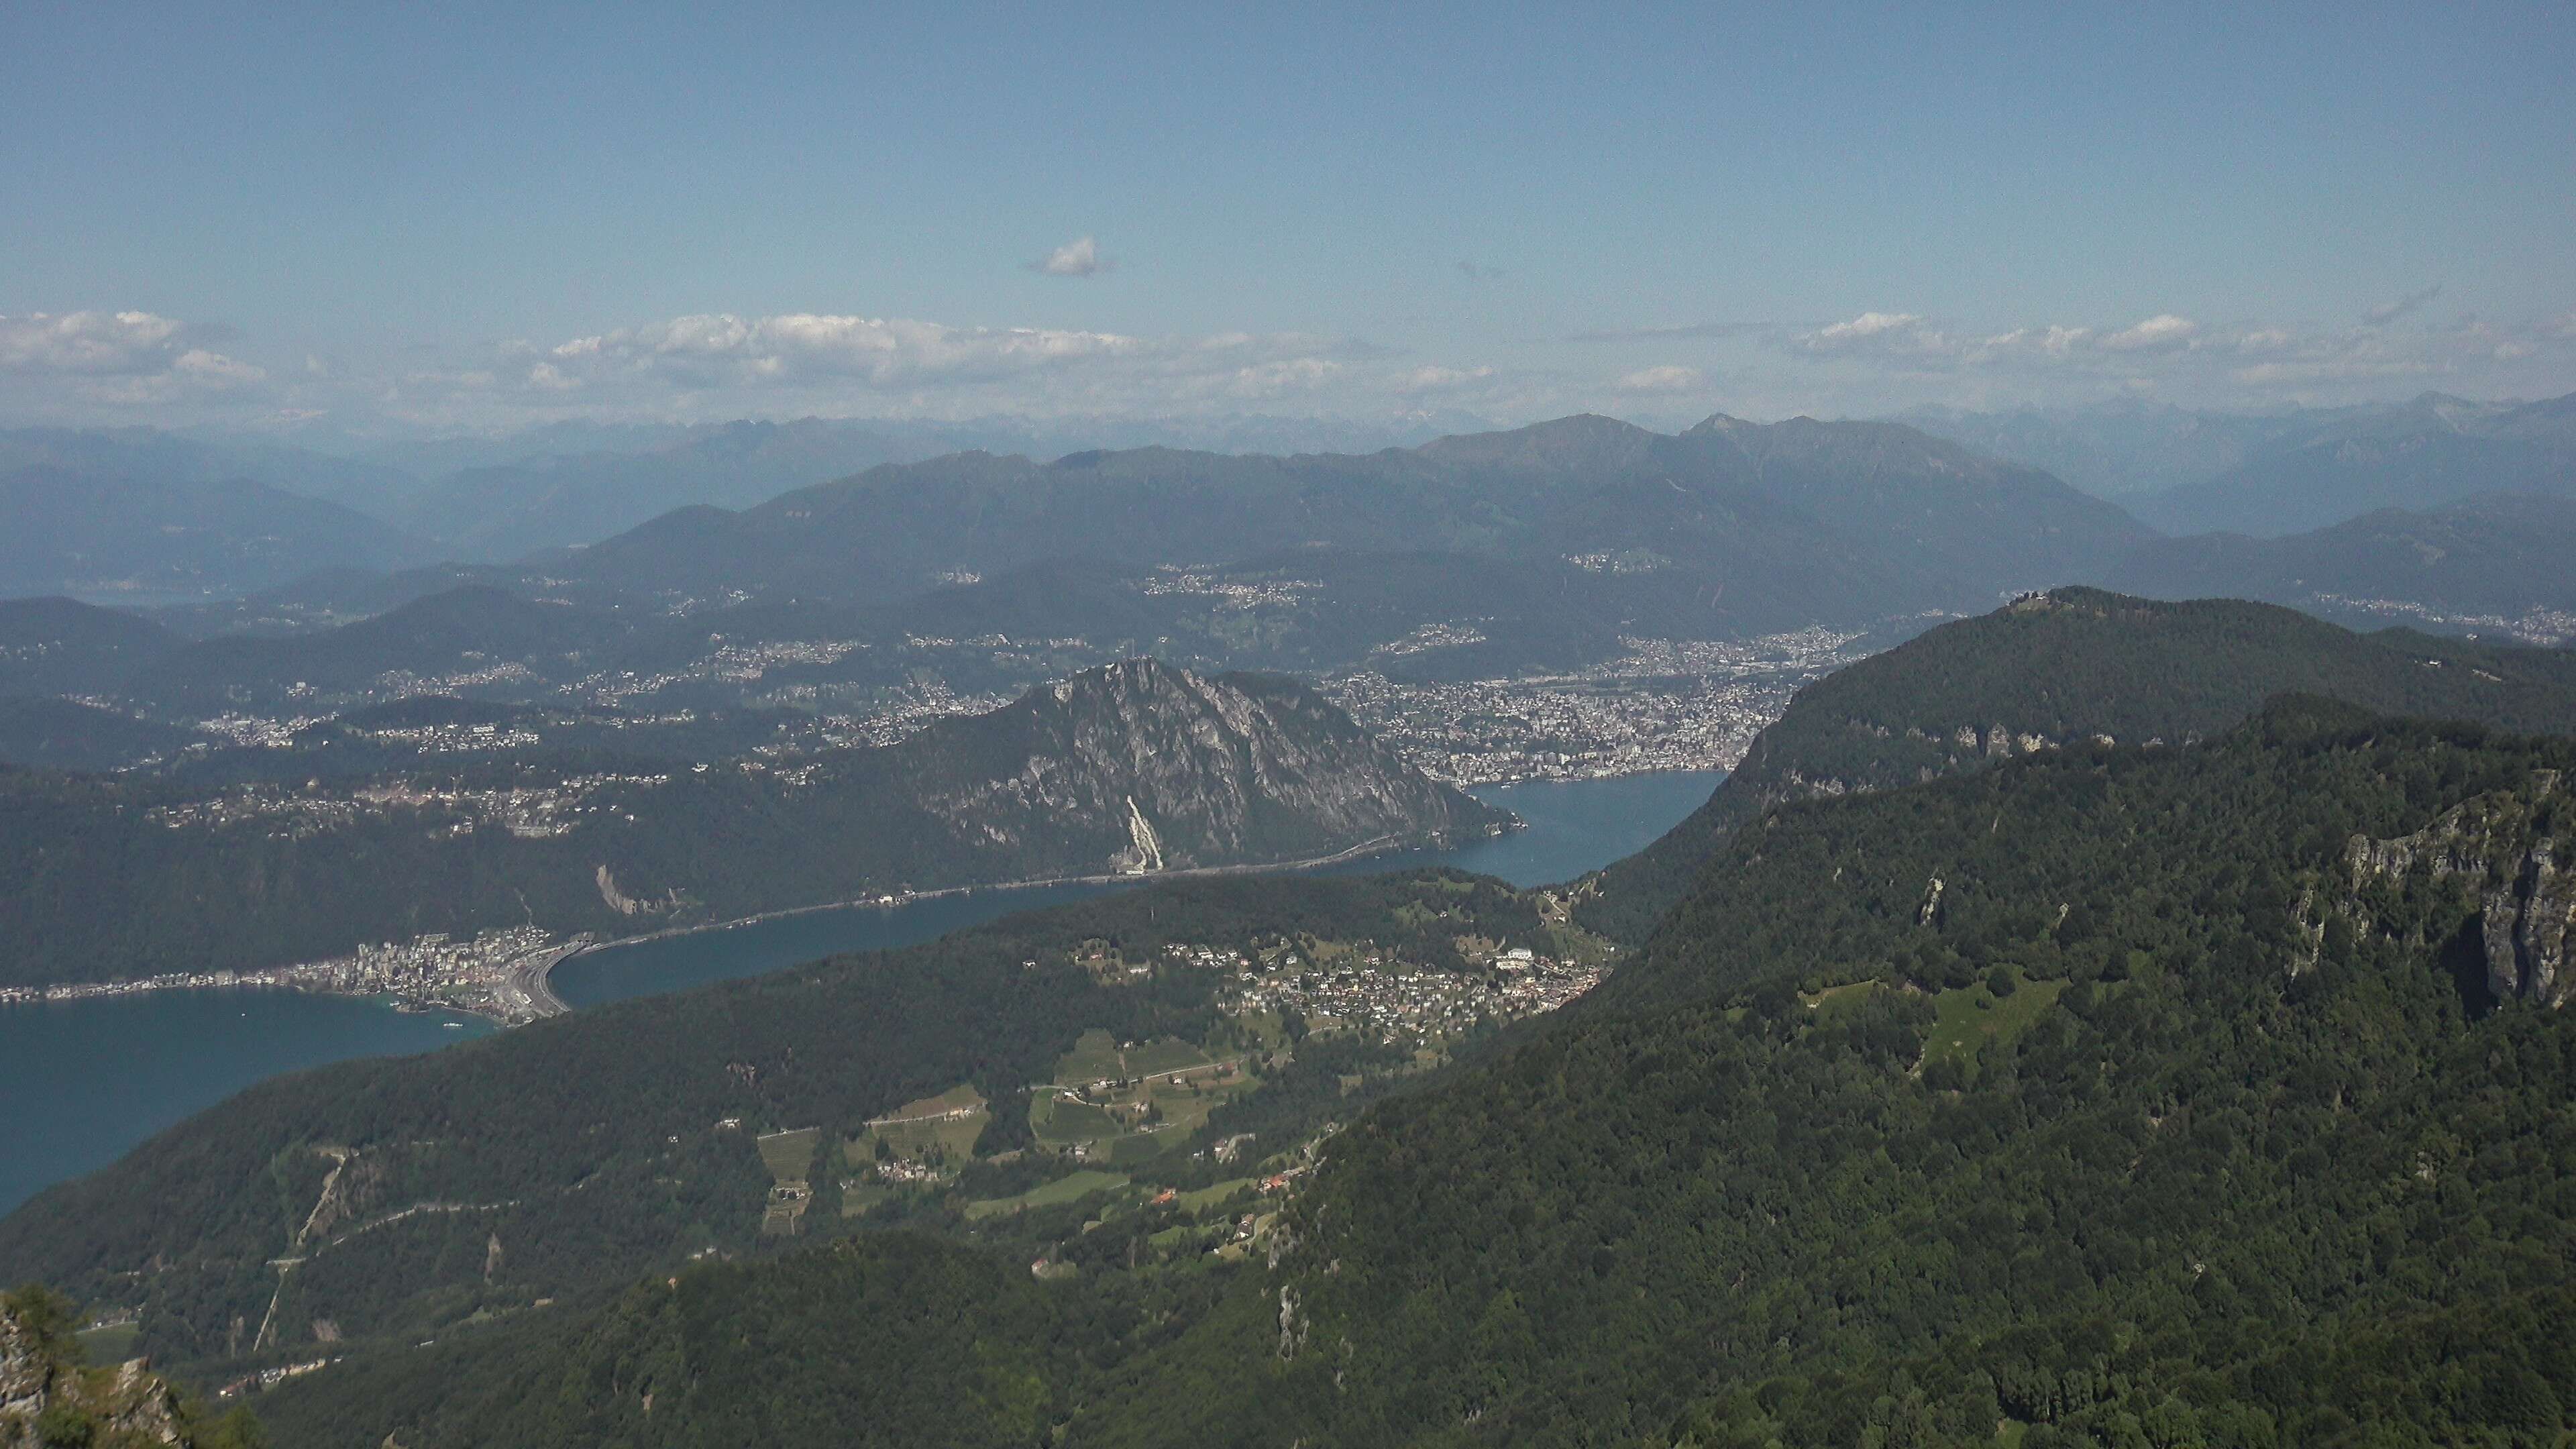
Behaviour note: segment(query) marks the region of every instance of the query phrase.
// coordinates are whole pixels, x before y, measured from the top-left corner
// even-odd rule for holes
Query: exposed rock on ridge
[[[1420,773],[1311,691],[1283,678],[1248,675],[1208,677],[1142,657],[1078,675],[990,715],[941,726],[905,746],[924,766],[913,787],[918,803],[959,833],[1010,846],[1095,839],[1097,869],[1126,873],[1294,859],[1365,846],[1463,838],[1491,832],[1504,817]]]
[[[2410,878],[2453,885],[2473,894],[2489,989],[2495,998],[2561,1006],[2576,994],[2576,979],[2566,971],[2569,930],[2576,921],[2576,879],[2557,862],[2566,851],[2555,838],[2555,810],[2567,803],[2558,771],[2542,770],[2521,790],[2493,793],[2466,801],[2413,835],[2381,840],[2355,835],[2346,851],[2356,895],[2381,882],[2404,888]]]
[[[111,1370],[84,1370],[69,1345],[68,1325],[52,1320],[61,1305],[38,1289],[0,1295],[0,1449],[76,1443],[111,1449],[126,1446],[193,1444],[177,1394],[138,1358]]]

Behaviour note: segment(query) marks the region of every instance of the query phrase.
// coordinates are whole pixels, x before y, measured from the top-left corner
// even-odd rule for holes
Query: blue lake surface
[[[0,1214],[51,1183],[103,1166],[151,1135],[265,1077],[354,1057],[418,1053],[494,1030],[472,1017],[398,1013],[383,1003],[272,990],[158,992],[64,1003],[0,1007]],[[1128,887],[1061,886],[976,892],[893,908],[840,908],[614,947],[568,960],[552,978],[560,995],[577,1007],[775,970],[834,953],[911,944],[998,917]],[[1497,876],[1522,886],[1568,880],[1640,849],[1707,799],[1722,772],[1669,772],[1590,781],[1481,787],[1471,793],[1522,816],[1530,828],[1449,851],[1396,853],[1331,868],[1338,875],[1444,864]]]
[[[437,1048],[496,1030],[489,1022],[465,1015],[400,1013],[380,1001],[270,989],[154,992],[88,1000],[0,1007],[0,1213],[52,1183],[104,1165],[147,1137],[266,1077],[353,1057],[402,1054]]]

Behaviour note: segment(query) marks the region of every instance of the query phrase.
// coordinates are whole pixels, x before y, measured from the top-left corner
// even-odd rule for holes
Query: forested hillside
[[[617,935],[857,898],[1006,881],[1261,865],[1492,832],[1508,818],[1424,776],[1302,685],[1269,675],[1206,678],[1141,659],[1085,674],[988,715],[942,721],[890,747],[840,749],[776,766],[756,757],[714,765],[632,751],[409,768],[300,790],[254,781],[223,786],[0,769],[0,985],[26,985],[263,967],[340,955],[361,944],[520,925]]]
[[[2576,497],[2492,492],[2433,508],[2410,497],[2407,507],[2385,507],[2306,532],[2265,539],[2223,532],[2152,541],[2133,550],[2103,580],[2128,590],[2169,598],[2223,596],[2264,599],[2348,623],[2418,620],[2498,638],[2566,639],[2575,630],[2576,592],[2560,562],[2576,544]]]
[[[1424,1091],[1379,1104],[1329,1140],[1250,1259],[1101,1261],[1038,1285],[910,1238],[658,1279],[542,1334],[532,1320],[418,1354],[378,1353],[267,1398],[288,1443],[545,1443],[829,1443],[873,1434],[1005,1443],[1041,1417],[1064,1445],[1610,1443],[1701,1446],[2556,1443],[2575,1401],[2574,1035],[2510,967],[2520,920],[2549,907],[2576,745],[2369,716],[2326,700],[2290,699],[2202,746],[2076,745],[1917,787],[1787,805],[1734,837],[1644,960],[1577,1007]],[[979,1328],[976,1376],[932,1364],[959,1417],[942,1421],[908,1381],[833,1350],[877,1344],[900,1365],[956,1330],[886,1296],[928,1281]]]
[[[1423,1069],[1411,1051],[1381,1051],[1374,1037],[1308,1038],[1305,1022],[1242,1007],[1235,971],[1175,955],[1174,947],[1280,943],[1369,975],[1400,970],[1482,980],[1460,942],[1547,944],[1538,904],[1491,881],[1418,873],[1413,876],[1186,880],[1005,920],[912,948],[841,958],[740,983],[596,1008],[416,1058],[354,1061],[265,1082],[150,1141],[108,1170],[46,1191],[0,1223],[0,1274],[48,1281],[101,1309],[136,1314],[142,1347],[173,1362],[267,1365],[309,1359],[320,1345],[416,1340],[709,1256],[754,1253],[768,1237],[829,1236],[867,1223],[912,1222],[962,1232],[997,1201],[1012,1245],[1083,1239],[1089,1164],[1211,1188],[1252,1169],[1196,1150],[1236,1133],[1260,1134],[1259,1157],[1293,1146],[1301,1124],[1354,1108]],[[956,1123],[961,1134],[911,1178],[878,1183],[869,1120],[953,1091],[981,1102],[972,1112],[923,1105],[917,1117]],[[1104,1108],[1035,1101],[1032,1086],[1150,1073],[1165,1079],[1144,1115],[1113,1126]],[[807,1190],[783,1223],[770,1212],[783,1179]],[[1220,1213],[1240,1180],[1190,1210]],[[1129,1066],[1119,1043],[1154,1053]],[[1156,1229],[1187,1221],[1165,1205]]]
[[[2575,747],[2374,718],[2320,702],[2294,702],[2203,749],[2068,748],[1957,781],[1783,810],[1731,840],[1643,963],[1583,1007],[1580,1022],[1436,1094],[1390,1105],[1335,1141],[1329,1170],[1294,1210],[1302,1242],[1270,1289],[1290,1320],[1277,1357],[1244,1372],[1306,1381],[1313,1417],[1280,1429],[1345,1443],[1622,1438],[1710,1443],[1986,1442],[2000,1423],[2048,1424],[2024,1443],[2528,1442],[2557,1436],[2576,1365],[2552,1327],[2568,1321],[2576,1039],[2559,1013],[2492,999],[2450,961],[2530,842],[2472,835],[2460,865],[2380,875],[2362,842],[2406,836],[2480,796],[2527,800],[2556,831]]]
[[[2180,743],[2224,731],[2280,691],[2309,692],[2392,713],[2467,720],[2536,733],[2576,732],[2576,653],[2498,646],[2396,630],[2359,635],[2286,608],[2219,598],[2169,604],[2077,587],[2024,598],[1982,617],[1947,624],[1805,687],[1703,807],[1644,851],[1607,869],[1579,913],[1588,926],[1620,940],[1641,940],[1680,896],[1723,835],[1783,800],[1887,788],[2102,736],[2121,743]]]

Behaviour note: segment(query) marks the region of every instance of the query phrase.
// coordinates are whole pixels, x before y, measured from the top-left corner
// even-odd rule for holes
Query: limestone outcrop
[[[2519,1000],[2557,1007],[2576,994],[2576,978],[2566,969],[2570,931],[2576,923],[2576,875],[2558,862],[2569,850],[2554,839],[2557,813],[2570,805],[2557,770],[2542,770],[2521,788],[2483,795],[2462,803],[2416,833],[2388,839],[2353,836],[2346,853],[2355,893],[2375,883],[2401,884],[2415,880],[2473,892],[2489,990],[2499,1000]]]

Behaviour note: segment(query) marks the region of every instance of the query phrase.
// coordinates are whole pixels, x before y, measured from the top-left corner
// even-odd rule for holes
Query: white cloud
[[[148,312],[128,310],[0,316],[0,375],[19,380],[0,401],[53,407],[87,404],[118,410],[209,401],[260,391],[269,378],[265,368],[195,344],[214,331]]]
[[[1496,375],[1491,366],[1481,366],[1470,369],[1458,369],[1434,365],[1425,365],[1413,369],[1394,379],[1393,390],[1399,393],[1408,394],[1448,391],[1488,381]]]
[[[1336,377],[1345,365],[1339,362],[1319,357],[1297,357],[1262,363],[1237,369],[1226,381],[1225,391],[1235,397],[1269,399],[1292,393],[1313,391]]]
[[[1936,341],[1939,334],[1927,334],[1922,317],[1917,314],[1868,311],[1850,320],[1829,325],[1812,334],[1807,340],[1811,350],[1826,351],[1883,350],[1895,347],[1921,345],[1928,337]]]
[[[702,314],[570,339],[543,350],[505,344],[502,352],[530,405],[558,406],[578,388],[585,408],[640,410],[684,405],[692,414],[764,415],[782,410],[845,412],[853,407],[941,413],[1183,412],[1233,399],[1308,397],[1347,386],[1382,395],[1387,381],[1371,364],[1387,354],[1360,341],[1309,334],[1226,332],[1205,335],[1149,337],[1103,330],[956,326],[916,319],[814,314],[761,316]]]
[[[2115,352],[2165,351],[2189,346],[2200,330],[2198,324],[2183,316],[2168,313],[2156,315],[2101,339],[2100,346]]]
[[[573,339],[551,349],[550,359],[561,375],[600,379],[655,373],[704,386],[824,377],[853,378],[879,385],[899,385],[920,380],[992,378],[1090,359],[1130,356],[1154,350],[1144,339],[1109,332],[1021,328],[962,328],[911,319],[799,314],[754,318],[714,314],[678,317],[664,323]]]
[[[2022,355],[2047,359],[2063,359],[2095,335],[2091,328],[2051,325],[2044,327],[2025,327],[1981,339],[1969,352],[1990,356]]]
[[[1978,341],[1951,336],[1921,315],[1908,312],[1882,312],[1873,310],[1810,332],[1793,335],[1786,340],[1794,350],[1820,356],[1885,359],[1932,363],[1958,359],[1981,345]],[[2017,343],[2026,333],[2015,331],[1986,341],[2002,344]]]
[[[1107,272],[1114,266],[1112,260],[1102,255],[1094,237],[1086,235],[1055,249],[1043,258],[1030,264],[1032,269],[1049,276],[1087,278]]]
[[[2234,370],[2230,375],[2241,384],[2257,387],[2312,384],[2317,382],[2422,377],[2446,370],[2437,364],[2423,360],[2356,357],[2343,357],[2311,361],[2263,363]]]
[[[1827,341],[1857,340],[1916,329],[1923,320],[1919,315],[1908,313],[1893,314],[1869,311],[1849,321],[1830,325],[1822,330],[1818,337]]]
[[[267,379],[267,371],[256,365],[203,349],[191,349],[181,354],[173,364],[173,371],[190,381],[209,388],[226,390],[254,385]]]
[[[1704,374],[1697,368],[1675,365],[1659,365],[1639,369],[1626,373],[1617,380],[1616,386],[1621,392],[1638,393],[1671,393],[1695,390],[1705,385]]]
[[[57,315],[38,313],[15,317],[0,315],[0,368],[28,372],[97,376],[132,375],[166,370],[174,360],[172,353],[184,324],[140,310],[111,313],[83,311]]]
[[[2116,331],[2066,324],[2032,324],[1983,335],[1953,331],[1916,312],[1869,311],[1849,320],[1779,339],[1794,354],[1880,362],[1908,373],[1938,373],[1974,369],[2013,369],[2078,372],[2134,369],[2150,358],[2189,352],[2200,344],[2200,324],[2179,314],[2162,313]],[[2240,346],[2266,335],[2249,334]]]

